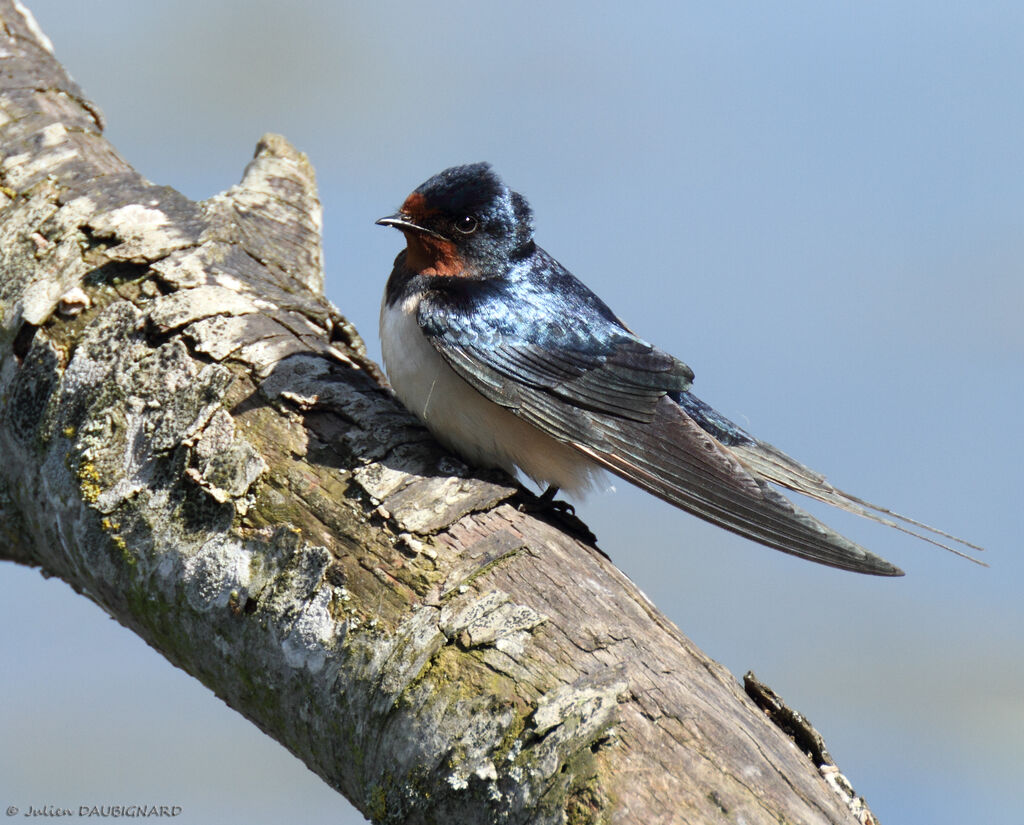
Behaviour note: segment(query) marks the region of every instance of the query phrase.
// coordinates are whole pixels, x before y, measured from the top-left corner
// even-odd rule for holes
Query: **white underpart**
[[[426,338],[417,321],[418,295],[388,308],[385,301],[381,308],[380,329],[383,357],[389,379],[396,393],[405,406],[423,421],[439,441],[475,465],[501,468],[514,475],[516,467],[540,485],[551,484],[574,496],[582,495],[593,486],[602,469],[575,449],[552,438],[481,395],[451,369]]]

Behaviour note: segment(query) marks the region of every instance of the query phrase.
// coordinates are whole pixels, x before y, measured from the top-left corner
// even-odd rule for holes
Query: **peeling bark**
[[[264,136],[239,185],[202,203],[142,179],[102,136],[102,117],[55,60],[50,44],[21,5],[0,0],[0,493],[0,556],[62,578],[284,745],[376,822],[547,823],[844,823],[870,821],[840,791],[834,766],[817,766],[749,700],[733,676],[694,647],[594,546],[527,512],[525,495],[505,476],[477,472],[442,452],[391,395],[355,331],[323,296],[319,207],[311,165],[281,137]]]

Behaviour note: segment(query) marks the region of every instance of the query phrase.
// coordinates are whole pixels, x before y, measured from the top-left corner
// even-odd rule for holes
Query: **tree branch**
[[[861,822],[833,781],[751,702],[732,676],[694,647],[593,545],[523,511],[527,496],[504,476],[476,473],[443,453],[391,395],[356,332],[323,296],[319,204],[310,163],[279,136],[264,136],[239,185],[198,204],[137,174],[102,136],[102,117],[57,63],[47,40],[21,5],[1,0],[0,153],[0,556],[62,578],[292,751],[368,816],[379,822]]]

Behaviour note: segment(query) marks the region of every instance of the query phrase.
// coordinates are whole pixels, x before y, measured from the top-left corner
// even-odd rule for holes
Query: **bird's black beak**
[[[383,217],[375,221],[375,225],[388,226],[400,229],[417,230],[422,229],[410,220],[407,216],[400,213],[395,214]]]
[[[428,235],[443,240],[447,240],[445,237],[416,223],[407,215],[400,212],[392,215],[383,217],[375,221],[376,225],[392,227],[407,232],[411,231],[419,234]]]

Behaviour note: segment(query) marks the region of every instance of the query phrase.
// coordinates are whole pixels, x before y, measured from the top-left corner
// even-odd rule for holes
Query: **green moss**
[[[387,799],[386,792],[383,786],[379,784],[375,784],[369,791],[368,798],[367,813],[373,821],[379,822],[383,821],[387,814]]]
[[[257,529],[299,524],[305,517],[305,510],[289,491],[283,489],[275,483],[276,478],[272,475],[265,483],[261,484],[254,502],[245,515],[244,521],[247,526]]]
[[[183,641],[180,623],[180,611],[174,608],[161,598],[154,598],[147,585],[137,581],[127,588],[127,599],[133,620],[147,628],[152,637],[149,643],[166,654],[173,660],[183,652],[182,645]],[[186,639],[185,646],[190,643]]]
[[[567,825],[596,825],[609,821],[609,801],[603,792],[595,775],[586,783],[571,789],[566,797],[565,812]]]
[[[524,546],[519,546],[497,557],[475,570],[466,578],[459,582],[460,587],[464,587],[472,585],[476,580],[485,575],[500,565],[505,563],[513,559],[524,551]],[[447,601],[460,593],[459,588],[452,587],[442,597],[442,601]]]
[[[456,694],[453,699],[461,698],[461,690],[466,684],[463,659],[464,653],[446,644],[426,663],[420,672],[409,682],[398,701],[410,702],[412,693],[424,686],[428,688],[431,696],[454,690]]]
[[[509,755],[519,740],[526,726],[526,718],[533,709],[523,704],[513,718],[511,723],[508,727],[502,740],[495,749],[493,755],[493,760],[499,771],[508,760]]]
[[[358,772],[362,774],[365,767],[366,755],[363,749],[355,736],[354,726],[349,725],[347,739],[350,743],[349,752]]]
[[[565,797],[564,808],[567,825],[599,825],[610,821],[610,814],[615,808],[615,800],[607,788],[607,777],[602,770],[602,763],[597,756],[603,734],[600,734],[589,747],[585,746],[569,756],[562,768],[562,772],[570,777],[569,784]]]

